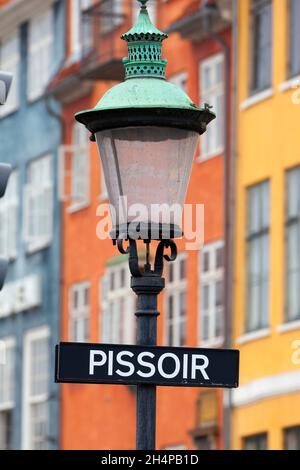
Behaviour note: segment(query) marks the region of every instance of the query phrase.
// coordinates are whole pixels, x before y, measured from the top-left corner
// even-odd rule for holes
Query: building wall
[[[234,300],[234,342],[241,352],[240,375],[240,389],[233,393],[234,403],[240,403],[242,391],[244,405],[235,407],[233,413],[232,444],[235,449],[241,448],[243,437],[264,431],[269,433],[269,449],[283,449],[282,428],[300,424],[299,409],[296,404],[299,399],[299,365],[292,362],[293,347],[294,341],[299,339],[299,324],[290,325],[290,331],[280,331],[280,326],[285,322],[285,269],[286,265],[284,224],[286,196],[285,185],[285,171],[300,164],[296,131],[300,107],[292,103],[292,93],[296,92],[287,85],[283,91],[282,84],[287,80],[288,46],[288,5],[286,1],[273,0],[273,26],[272,83],[268,99],[262,99],[245,109],[245,104],[248,97],[249,57],[250,44],[249,31],[249,0],[238,3],[238,136],[236,212],[236,246]],[[262,338],[250,337],[242,345],[239,339],[244,333],[244,327],[246,307],[246,190],[249,186],[270,178],[270,232],[269,325]],[[260,392],[263,387],[264,391],[263,398]],[[261,383],[257,381],[262,379],[268,380]]]
[[[59,112],[59,107],[48,102],[44,96],[33,102],[28,102],[26,97],[27,79],[27,58],[28,22],[16,25],[20,33],[21,55],[19,89],[20,104],[16,111],[0,119],[0,160],[11,164],[13,168],[18,170],[18,197],[19,201],[17,233],[17,258],[9,264],[6,281],[6,285],[17,280],[21,280],[30,275],[37,274],[42,278],[42,306],[0,319],[0,339],[9,336],[14,336],[16,340],[15,399],[12,427],[12,445],[14,449],[19,449],[22,445],[21,431],[23,423],[22,404],[24,389],[23,373],[24,363],[24,335],[30,330],[47,325],[50,330],[50,370],[54,371],[54,346],[57,342],[59,336],[60,286],[60,208],[57,198],[57,150],[61,137],[61,125],[55,116],[49,113],[48,105],[52,108],[54,113]],[[24,189],[26,182],[27,165],[31,160],[49,153],[52,157],[51,167],[53,178],[53,214],[48,215],[53,218],[53,234],[51,244],[43,249],[30,254],[26,250],[24,239]],[[58,425],[59,401],[59,387],[54,383],[50,372],[49,396],[49,409],[50,423],[48,444],[50,448],[57,448],[59,431]],[[58,64],[63,59],[64,49],[64,32],[61,26],[64,20],[64,5],[62,1],[55,6],[56,48],[55,58]],[[0,9],[0,23],[5,25],[6,17]],[[17,8],[14,15],[18,15]]]
[[[91,385],[63,384],[62,388],[61,445],[64,449],[88,448],[133,449],[135,445],[135,391],[127,386]],[[78,282],[89,280],[91,284],[89,341],[101,342],[101,319],[99,282],[105,271],[107,264],[118,255],[110,240],[98,240],[95,233],[97,221],[96,208],[100,201],[100,167],[95,143],[90,146],[91,167],[90,172],[90,192],[91,202],[86,208],[74,213],[69,213],[67,202],[62,215],[63,237],[62,242],[63,264],[63,273],[62,296],[63,301],[62,320],[62,340],[70,340],[69,328],[70,322],[69,299],[69,290],[71,285]],[[157,406],[157,447],[161,449],[182,445],[190,450],[195,447],[192,434],[198,425],[197,418],[197,401],[201,392],[196,389],[160,387],[158,391]],[[187,203],[205,203],[205,242],[209,243],[223,239],[223,155],[218,155],[204,162],[195,160],[187,198]],[[188,73],[187,93],[198,103],[200,99],[199,94],[199,61],[221,51],[212,39],[193,44],[189,41],[181,39],[178,33],[172,33],[164,45],[164,55],[168,60],[167,74],[170,78],[179,72],[184,71]],[[200,301],[199,294],[199,251],[189,251],[187,255],[187,324],[186,345],[195,347],[198,343],[198,330]],[[72,101],[63,107],[63,114],[66,130],[64,144],[71,144],[71,128],[74,122],[74,112],[94,106],[106,90],[114,84],[98,79],[92,90],[80,98]],[[156,23],[161,29],[165,29],[180,17],[191,2],[174,0],[160,6]],[[165,326],[165,296],[161,295],[159,301],[159,307],[161,314],[158,320],[158,344],[164,344]],[[222,427],[222,394],[218,390],[218,431],[217,444],[219,448],[223,446]],[[184,241],[178,241],[179,253],[185,249]],[[230,30],[224,34],[224,39],[230,43]]]

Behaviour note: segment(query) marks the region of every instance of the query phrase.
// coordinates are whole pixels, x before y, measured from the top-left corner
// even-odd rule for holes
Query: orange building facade
[[[125,44],[118,37],[129,29],[137,13],[136,2],[126,1],[80,2],[68,0],[68,40],[67,55],[63,69],[50,86],[51,94],[63,104],[61,118],[64,131],[64,142],[60,150],[60,195],[62,203],[61,341],[122,343],[134,342],[135,330],[134,318],[135,298],[129,287],[129,273],[126,256],[119,256],[110,239],[99,240],[96,231],[99,220],[99,207],[108,200],[96,146],[89,142],[85,129],[74,121],[74,114],[80,110],[91,108],[114,83],[123,79],[121,58],[126,56]],[[204,204],[204,248],[185,251],[185,240],[178,240],[179,259],[166,270],[166,288],[159,301],[158,345],[221,347],[225,345],[224,298],[224,194],[226,142],[230,110],[223,120],[220,116],[202,141],[195,157],[186,203]],[[226,2],[218,2],[218,13],[206,21],[202,1],[170,0],[166,2],[149,2],[149,13],[153,21],[161,30],[170,32],[164,47],[164,57],[168,60],[167,78],[183,88],[195,102],[212,104],[218,115],[224,115],[225,104],[230,68],[224,51],[230,49],[231,37],[230,15],[226,14]],[[63,384],[61,388],[61,449],[135,449],[135,388],[128,386]],[[157,449],[202,449],[223,447],[223,393],[219,390],[160,387],[157,394]]]

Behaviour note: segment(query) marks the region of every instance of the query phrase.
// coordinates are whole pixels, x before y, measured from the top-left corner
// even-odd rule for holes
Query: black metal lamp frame
[[[164,260],[168,262],[176,261],[177,253],[177,247],[173,239],[164,240],[160,240],[157,246],[152,270],[150,259],[150,248],[151,240],[144,240],[146,247],[146,261],[143,269],[140,268],[137,246],[137,241],[132,239],[128,239],[128,247],[124,248],[124,239],[117,239],[112,242],[117,246],[120,253],[129,255],[129,266],[132,277],[131,280],[131,287],[137,296],[137,310],[135,313],[137,320],[137,344],[141,346],[155,346],[157,343],[157,318],[159,315],[157,308],[157,298],[160,293],[165,287],[165,280],[163,277]],[[136,446],[137,450],[155,450],[156,434],[156,385],[140,384],[137,387],[136,418]],[[164,252],[168,249],[170,250],[170,255]]]

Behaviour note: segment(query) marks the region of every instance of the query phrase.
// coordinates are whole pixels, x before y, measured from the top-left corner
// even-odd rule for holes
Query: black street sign
[[[231,388],[238,387],[239,351],[235,350],[168,347],[154,347],[125,345],[92,344],[84,343],[60,343],[56,348],[56,382],[67,383],[123,384],[152,384],[166,386],[210,387]]]

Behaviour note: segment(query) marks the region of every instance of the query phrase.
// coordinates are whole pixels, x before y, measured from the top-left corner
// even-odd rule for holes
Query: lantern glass
[[[192,164],[199,136],[197,132],[169,127],[143,126],[139,127],[131,127],[100,131],[95,134],[101,159],[110,203],[116,209],[116,224],[129,223],[133,221],[152,223],[171,224],[173,215],[172,206],[176,205],[183,206],[190,176]]]

